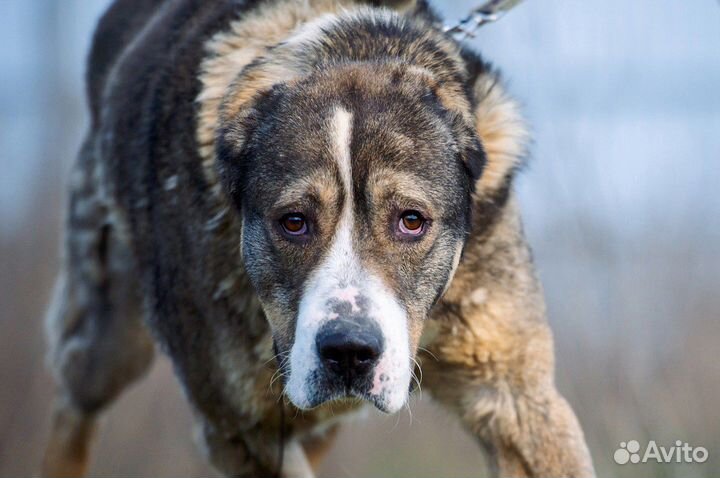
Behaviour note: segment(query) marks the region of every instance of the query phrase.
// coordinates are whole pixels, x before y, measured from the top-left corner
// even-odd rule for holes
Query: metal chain
[[[476,31],[485,24],[497,21],[506,13],[511,9],[519,4],[523,0],[489,0],[481,6],[474,9],[465,17],[457,22],[455,25],[445,27],[443,31],[457,37],[455,38],[461,41],[470,38],[474,38]]]

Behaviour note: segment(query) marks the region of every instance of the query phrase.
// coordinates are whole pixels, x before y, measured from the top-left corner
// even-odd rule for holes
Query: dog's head
[[[323,68],[312,68],[329,55],[305,31],[244,71],[223,105],[217,151],[226,186],[242,214],[242,251],[246,270],[259,296],[269,322],[290,400],[300,408],[309,408],[339,397],[354,396],[369,400],[382,411],[398,411],[407,399],[416,350],[428,313],[449,285],[469,231],[473,188],[483,166],[484,155],[473,126],[458,64],[441,50],[447,46],[422,43],[417,37],[413,55],[427,54],[432,66],[408,65],[407,61],[328,61]],[[366,50],[384,49],[375,32],[358,33],[356,24],[350,26],[338,21],[322,28],[325,49],[356,51],[329,35],[335,30],[354,28],[352,41],[366,42]],[[390,17],[387,21],[402,26],[399,21]]]

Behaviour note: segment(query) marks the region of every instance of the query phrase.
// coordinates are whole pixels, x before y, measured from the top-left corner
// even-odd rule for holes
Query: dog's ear
[[[271,112],[275,103],[282,95],[288,82],[296,78],[299,73],[271,59],[261,58],[246,67],[238,77],[234,80],[225,96],[219,111],[219,122],[216,133],[215,148],[221,178],[227,192],[237,201],[241,190],[241,181],[252,153],[250,141],[256,128],[260,125],[262,118]]]
[[[472,86],[472,93],[475,104],[473,111],[476,132],[482,144],[486,161],[482,174],[476,184],[476,194],[480,197],[488,198],[493,197],[501,190],[509,185],[515,172],[523,165],[529,139],[529,134],[517,103],[507,95],[496,74],[489,72],[483,72],[477,76]]]
[[[454,114],[451,120],[452,127],[455,132],[455,136],[458,143],[459,153],[464,165],[471,180],[477,184],[481,177],[485,169],[487,162],[486,154],[482,144],[478,139],[473,122],[468,122],[464,115]]]
[[[394,76],[395,79],[402,82],[406,89],[406,93],[426,99],[429,103],[439,103],[443,110],[444,116],[452,131],[456,142],[455,146],[470,179],[475,182],[480,178],[485,164],[485,155],[481,144],[478,139],[475,129],[475,118],[472,113],[472,107],[466,90],[458,79],[461,74],[460,69],[436,74],[427,67],[409,66],[402,66]]]

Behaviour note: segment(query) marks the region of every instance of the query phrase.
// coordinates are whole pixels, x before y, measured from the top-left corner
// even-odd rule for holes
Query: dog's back
[[[92,117],[95,121],[99,120],[101,95],[105,86],[108,74],[125,49],[139,33],[153,15],[167,0],[150,0],[142,2],[138,2],[131,0],[116,0],[101,17],[95,30],[89,55],[86,79],[87,94]]]

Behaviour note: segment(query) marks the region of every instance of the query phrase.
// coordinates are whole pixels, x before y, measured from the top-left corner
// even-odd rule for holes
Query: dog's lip
[[[381,399],[380,397],[372,395],[369,399],[365,399],[367,400],[374,405],[377,409],[383,413],[389,414],[392,412],[387,408],[386,401]]]
[[[381,412],[388,414],[392,412],[387,407],[386,399],[385,401],[382,396],[370,394],[369,392],[350,389],[341,390],[316,398],[308,408],[315,408],[327,403],[349,399],[350,400],[358,400],[372,404],[377,409]]]
[[[345,396],[358,399],[371,403],[376,408],[380,411],[384,413],[390,413],[390,410],[388,410],[386,403],[382,396],[371,394],[367,392],[362,392],[352,391]]]

